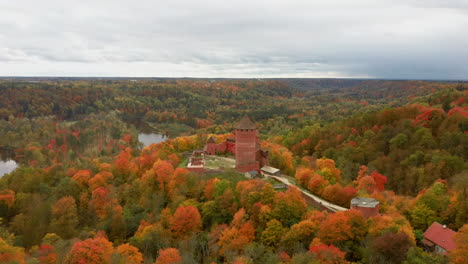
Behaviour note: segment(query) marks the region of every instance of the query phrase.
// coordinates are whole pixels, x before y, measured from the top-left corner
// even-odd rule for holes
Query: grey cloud
[[[198,1],[139,1],[109,0],[94,1],[18,0],[0,4],[0,75],[35,75],[150,76],[239,77],[364,77],[383,78],[468,79],[468,48],[468,35],[465,30],[468,26],[468,4],[462,0],[398,1],[369,0],[343,1],[221,1],[202,0]]]

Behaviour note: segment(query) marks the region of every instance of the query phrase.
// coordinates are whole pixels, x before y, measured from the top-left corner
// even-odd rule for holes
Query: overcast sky
[[[169,0],[0,0],[0,76],[61,76],[204,77],[350,77],[424,79],[468,79],[468,0],[306,0],[302,1],[206,0],[187,1]]]

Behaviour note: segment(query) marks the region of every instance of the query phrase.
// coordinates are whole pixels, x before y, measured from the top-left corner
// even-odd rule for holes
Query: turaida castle
[[[236,124],[235,129],[235,137],[228,138],[223,142],[217,144],[212,136],[209,138],[205,147],[205,153],[209,155],[214,155],[218,153],[231,153],[235,155],[236,164],[236,168],[239,172],[258,171],[264,166],[268,164],[268,151],[261,148],[260,145],[260,141],[256,125],[246,116],[244,116],[239,123]]]

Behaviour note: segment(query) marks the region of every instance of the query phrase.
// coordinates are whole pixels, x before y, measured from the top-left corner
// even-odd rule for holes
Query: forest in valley
[[[0,80],[0,150],[8,150],[19,167],[0,177],[0,263],[67,263],[71,264],[94,263],[144,264],[151,263],[228,263],[245,264],[268,263],[402,263],[409,264],[432,263],[468,264],[468,82],[331,79],[174,79],[11,78]],[[298,186],[334,204],[349,208],[351,199],[357,197],[375,198],[380,204],[380,214],[366,219],[357,209],[331,213],[307,203],[298,188],[275,189],[271,180],[249,179],[231,168],[197,175],[186,169],[188,153],[203,147],[211,135],[219,142],[232,135],[235,125],[246,114],[258,125],[262,148],[269,150],[269,163],[294,180]],[[421,243],[424,231],[436,221],[457,232],[452,238],[458,247],[444,256],[424,251]],[[145,147],[137,138],[144,129],[170,136],[165,141]]]

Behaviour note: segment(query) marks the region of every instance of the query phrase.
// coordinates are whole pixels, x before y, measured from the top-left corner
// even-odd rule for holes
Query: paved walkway
[[[289,186],[293,186],[297,188],[306,196],[312,199],[317,203],[324,207],[325,207],[331,211],[335,212],[340,211],[345,211],[349,209],[336,205],[325,200],[317,196],[312,194],[306,190],[294,184],[290,183],[290,182],[286,177],[269,175],[268,177],[270,177]]]
[[[288,186],[293,186],[297,188],[306,196],[312,199],[318,204],[319,204],[324,207],[333,212],[350,210],[346,208],[336,205],[325,200],[317,196],[312,194],[308,191],[298,186],[294,183],[291,183],[289,179],[287,179],[291,177],[286,175],[282,175],[278,176],[268,175],[268,177],[270,177]],[[206,157],[223,160],[227,162],[232,163],[235,165],[235,159],[224,157],[217,156],[213,155],[206,155]]]

